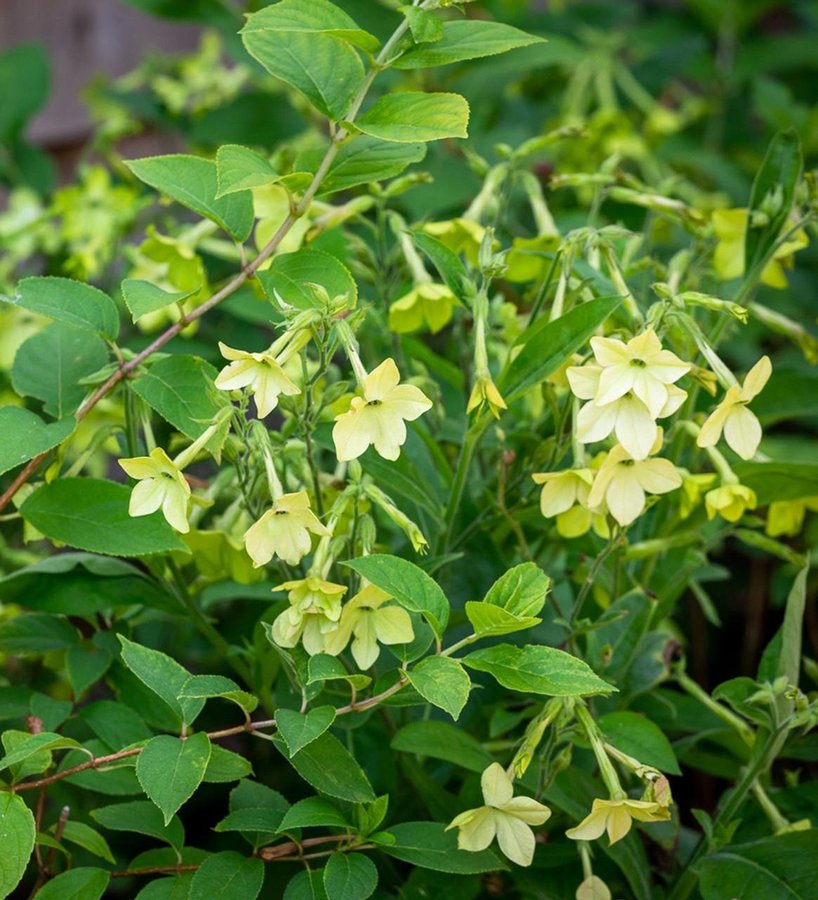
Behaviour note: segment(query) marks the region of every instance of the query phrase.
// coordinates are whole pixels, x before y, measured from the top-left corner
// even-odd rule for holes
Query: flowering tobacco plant
[[[662,139],[698,128],[708,104],[676,84],[661,105],[635,76],[619,32],[573,24],[574,39],[557,36],[561,14],[519,14],[513,3],[419,0],[407,5],[295,0],[252,5],[238,35],[227,7],[167,3],[168,15],[214,16],[200,51],[180,62],[153,61],[91,101],[100,124],[91,144],[103,161],[84,167],[69,195],[30,183],[21,118],[0,171],[13,187],[0,266],[0,660],[0,899],[5,896],[356,900],[377,897],[735,898],[814,895],[818,814],[810,764],[818,757],[814,601],[809,565],[818,508],[814,440],[817,337],[791,301],[818,222],[818,195],[795,130],[772,134],[766,151],[725,156],[737,179],[679,164]],[[135,110],[148,107],[187,141],[190,152],[123,160],[117,140],[142,127]],[[721,640],[713,691],[701,669],[709,628],[735,627],[735,600],[748,608],[746,642]],[[97,210],[97,240],[71,216],[73,201]],[[562,85],[539,77],[543,66],[565,70]]]

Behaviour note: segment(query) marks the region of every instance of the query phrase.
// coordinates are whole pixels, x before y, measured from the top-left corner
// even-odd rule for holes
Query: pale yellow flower
[[[423,231],[435,237],[456,254],[463,254],[472,265],[476,265],[478,261],[478,252],[485,234],[485,228],[477,222],[470,219],[460,218],[437,222],[431,222],[424,225]]]
[[[687,518],[702,501],[703,494],[711,488],[717,479],[717,475],[713,473],[693,474],[683,469],[679,469],[682,479],[682,493],[680,499],[680,515],[682,519]]]
[[[598,388],[593,398],[597,405],[603,406],[631,393],[645,404],[653,418],[658,417],[669,400],[670,394],[668,387],[686,374],[692,367],[664,348],[653,330],[649,329],[625,343],[617,339],[598,337],[591,338],[591,344],[597,364],[602,367],[599,377]]]
[[[662,494],[680,487],[682,483],[681,475],[670,461],[659,458],[650,458],[643,460],[635,460],[622,445],[616,445],[609,453],[596,476],[588,500],[589,507],[593,508],[605,503],[612,516],[623,527],[633,522],[644,510],[646,500],[645,493]],[[654,453],[661,444],[661,433],[654,447]]]
[[[603,880],[594,874],[591,874],[584,879],[577,889],[575,895],[575,900],[612,900],[612,895],[609,889]]]
[[[139,483],[132,490],[129,503],[129,515],[135,517],[148,515],[161,508],[164,517],[173,528],[182,533],[186,533],[190,531],[187,519],[187,503],[191,493],[190,486],[179,468],[167,455],[163,449],[157,447],[147,456],[117,460],[120,466],[130,477],[137,479]]]
[[[219,341],[219,349],[224,358],[231,361],[217,376],[214,383],[219,389],[227,391],[249,388],[254,396],[258,418],[263,419],[275,409],[280,395],[293,396],[300,393],[300,388],[289,378],[276,358],[270,352],[252,353],[234,349]]]
[[[492,763],[483,773],[480,779],[485,806],[466,811],[455,817],[446,829],[458,828],[458,847],[462,850],[476,852],[484,850],[490,845],[496,836],[500,849],[511,861],[525,867],[532,864],[535,846],[535,837],[530,826],[543,824],[551,816],[551,809],[529,797],[513,797],[513,781],[499,763]]]
[[[425,323],[432,333],[437,333],[451,320],[454,307],[458,302],[451,290],[444,285],[428,283],[417,285],[405,295],[392,303],[389,309],[388,326],[391,331],[401,334],[419,330]]]
[[[746,510],[756,509],[757,501],[755,493],[750,488],[740,484],[724,484],[708,492],[705,497],[705,503],[708,519],[712,519],[719,515],[727,521],[735,523],[740,519]]]
[[[571,839],[589,841],[598,839],[606,830],[611,844],[615,843],[623,838],[629,833],[633,820],[644,822],[667,821],[670,817],[669,811],[655,802],[628,799],[612,800],[594,799],[591,812],[578,826],[566,831],[566,835]]]
[[[730,280],[743,275],[745,266],[745,241],[748,218],[748,211],[745,207],[713,211],[712,221],[715,234],[718,239],[714,252],[714,270],[721,280]],[[784,268],[792,268],[793,262],[792,257],[794,253],[808,246],[808,238],[804,229],[797,229],[790,240],[785,242],[775,251],[773,259],[765,266],[760,277],[762,283],[778,289],[786,289],[788,284]]]
[[[532,477],[535,483],[544,485],[540,497],[540,508],[543,516],[547,518],[555,517],[575,506],[586,507],[593,480],[593,473],[590,469],[582,468],[550,473],[534,473]]]
[[[384,605],[392,596],[373,585],[368,585],[362,589],[343,606],[338,629],[325,636],[324,652],[333,656],[340,654],[352,638],[351,653],[361,670],[369,669],[377,660],[380,654],[380,644],[390,645],[410,643],[414,638],[414,632],[410,616],[406,610],[394,604]]]
[[[566,373],[572,392],[580,399],[589,401],[582,406],[577,417],[576,436],[581,443],[594,443],[605,439],[613,432],[617,439],[635,459],[646,459],[657,437],[655,418],[664,418],[676,412],[687,397],[687,392],[671,384],[666,386],[667,399],[656,416],[652,415],[646,404],[631,392],[611,402],[601,404],[593,399],[598,395],[603,368],[594,364],[580,367],[570,367]]]
[[[770,377],[772,370],[771,362],[767,356],[763,356],[748,373],[741,386],[733,386],[728,389],[724,398],[704,423],[697,438],[697,445],[704,448],[715,446],[723,433],[728,446],[741,457],[746,460],[754,456],[762,436],[761,426],[756,416],[747,408],[747,404],[755,398],[763,389]]]
[[[287,590],[290,606],[273,621],[272,636],[277,645],[288,649],[294,647],[301,641],[306,652],[311,655],[325,652],[326,637],[337,629],[342,609],[342,597],[348,588],[313,576],[304,579],[286,582],[275,587],[274,591]]]
[[[808,511],[818,512],[818,496],[814,496],[795,500],[785,501],[776,501],[770,504],[768,511],[768,516],[765,531],[770,537],[789,536],[796,536],[802,528],[807,509]]]
[[[246,550],[257,568],[266,564],[275,556],[292,565],[296,565],[311,549],[311,533],[320,536],[327,536],[331,534],[310,509],[310,501],[306,490],[296,493],[285,494],[274,501],[272,508],[248,529],[244,536]]]
[[[412,385],[401,385],[399,372],[393,359],[388,358],[365,377],[363,388],[364,397],[354,397],[348,412],[338,415],[332,432],[338,461],[349,461],[362,455],[371,444],[383,458],[394,460],[399,457],[401,448],[407,437],[405,422],[414,420],[432,407],[432,402],[420,389]]]
[[[499,420],[501,410],[507,410],[507,405],[495,384],[490,373],[486,372],[478,373],[467,405],[467,414],[487,403],[491,414]]]

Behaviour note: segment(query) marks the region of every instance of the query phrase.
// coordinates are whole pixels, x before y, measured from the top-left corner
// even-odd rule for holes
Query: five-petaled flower
[[[543,824],[552,815],[549,808],[531,798],[513,796],[513,782],[511,778],[499,763],[493,763],[482,772],[481,785],[485,806],[465,811],[453,819],[446,829],[459,828],[458,845],[460,849],[476,852],[486,849],[496,837],[501,851],[512,861],[522,866],[531,866],[535,847],[535,837],[530,826]]]
[[[325,637],[324,653],[336,656],[341,653],[352,638],[351,653],[361,670],[369,669],[377,660],[380,654],[380,644],[390,645],[409,643],[414,639],[414,631],[410,617],[406,610],[394,604],[385,605],[392,596],[373,585],[366,585],[343,606],[338,628]]]
[[[278,359],[269,351],[257,353],[236,350],[219,341],[220,352],[224,358],[231,361],[218,375],[215,380],[216,386],[222,390],[228,391],[249,388],[254,397],[258,418],[263,419],[275,409],[280,395],[293,396],[300,393],[300,389],[287,375]]]
[[[416,285],[411,291],[392,303],[389,310],[388,326],[391,331],[402,334],[417,330],[425,324],[433,334],[438,332],[451,320],[454,307],[458,302],[451,290],[445,285],[430,283],[422,283]]]
[[[645,404],[651,417],[655,419],[660,416],[671,396],[668,388],[686,374],[692,367],[670,351],[663,349],[658,337],[651,328],[625,343],[614,338],[596,337],[590,339],[596,362],[602,368],[598,375],[598,385],[592,400],[600,407],[620,399],[630,393]],[[569,379],[576,368],[568,370]]]
[[[697,445],[704,448],[715,446],[723,433],[728,446],[742,458],[748,460],[754,456],[762,436],[761,426],[756,416],[747,408],[747,404],[751,401],[762,391],[770,377],[772,370],[771,362],[767,356],[763,356],[747,374],[741,386],[735,385],[728,389],[724,398],[704,423],[697,438]]]
[[[405,443],[407,436],[405,421],[413,421],[433,406],[431,400],[416,386],[399,384],[400,374],[393,359],[388,358],[364,378],[363,397],[357,396],[352,399],[350,409],[337,417],[332,435],[339,461],[350,461],[362,455],[371,444],[384,459],[393,460],[399,458],[401,446]]]
[[[306,652],[311,655],[324,652],[327,636],[338,628],[342,607],[342,599],[347,587],[329,582],[315,576],[309,576],[304,579],[285,582],[272,590],[287,590],[290,606],[275,619],[272,626],[272,638],[281,648],[293,648],[301,641]]]
[[[633,820],[648,822],[667,821],[670,817],[669,810],[656,802],[623,798],[616,800],[594,799],[590,814],[577,826],[566,831],[566,835],[571,839],[589,841],[598,839],[606,830],[611,844],[615,843],[625,837],[630,830]]]
[[[605,503],[613,518],[623,527],[633,522],[643,511],[646,501],[645,494],[664,494],[681,486],[682,478],[675,466],[669,460],[657,458],[635,460],[623,446],[618,444],[609,452],[596,477],[587,501],[591,509]],[[654,448],[654,453],[661,445],[661,429]]]
[[[155,448],[149,456],[121,459],[117,462],[130,477],[137,479],[139,483],[133,488],[129,503],[129,515],[135,517],[148,515],[161,508],[164,517],[173,528],[182,533],[190,532],[187,517],[187,503],[191,493],[191,489],[180,468],[168,456],[162,448]]]
[[[275,555],[290,565],[296,565],[311,549],[311,533],[320,536],[329,536],[330,532],[310,509],[310,500],[306,491],[282,495],[274,501],[272,508],[248,529],[244,536],[245,547],[256,568],[266,565]]]

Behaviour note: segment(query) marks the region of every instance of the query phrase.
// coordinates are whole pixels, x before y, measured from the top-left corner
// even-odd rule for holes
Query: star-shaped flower
[[[412,385],[401,385],[399,372],[393,359],[388,358],[366,376],[363,386],[363,397],[356,396],[352,400],[350,410],[338,416],[333,431],[333,439],[339,461],[350,461],[362,455],[371,444],[384,459],[393,460],[399,458],[401,446],[405,443],[407,436],[405,421],[412,421],[432,407],[432,403],[420,389]]]
[[[668,387],[686,374],[692,367],[664,348],[653,330],[649,329],[625,343],[617,339],[598,337],[591,338],[591,344],[597,364],[602,367],[597,391],[593,398],[597,405],[604,406],[630,393],[643,402],[654,419],[658,417],[669,400],[670,394]]]
[[[272,628],[272,635],[275,643],[284,648],[293,648],[301,641],[306,652],[311,655],[325,652],[326,637],[338,628],[342,607],[342,597],[348,588],[313,576],[304,579],[286,582],[272,590],[287,590],[290,606],[275,619]]]
[[[380,654],[380,644],[392,645],[409,643],[415,638],[411,620],[406,610],[394,604],[384,605],[392,596],[373,585],[367,585],[343,606],[338,629],[326,636],[324,653],[336,656],[342,652],[352,638],[351,653],[361,670],[369,669],[377,660]]]
[[[646,459],[657,436],[656,418],[663,418],[676,412],[687,397],[687,392],[671,384],[666,386],[667,400],[654,418],[646,404],[630,391],[618,399],[601,405],[595,398],[599,393],[603,367],[594,365],[568,368],[566,374],[573,393],[580,399],[589,401],[582,406],[577,417],[576,437],[582,443],[591,443],[603,440],[613,432],[618,440],[635,459]]]
[[[535,847],[535,837],[530,826],[543,824],[551,816],[551,809],[529,797],[513,797],[513,781],[499,763],[494,763],[484,770],[480,780],[485,806],[466,811],[455,817],[445,830],[458,827],[458,848],[474,852],[486,849],[496,837],[501,851],[512,861],[522,866],[531,866]]]
[[[306,490],[296,493],[285,494],[274,501],[272,508],[248,529],[244,536],[245,547],[256,568],[264,565],[276,556],[291,565],[296,565],[311,549],[311,533],[320,536],[326,536],[330,533],[310,509],[310,501]]]
[[[300,394],[300,389],[288,376],[273,354],[269,352],[253,353],[234,349],[219,341],[220,352],[224,358],[232,361],[218,375],[215,381],[216,386],[222,390],[228,391],[249,388],[254,396],[258,418],[263,419],[277,406],[279,395],[292,396]]]
[[[616,445],[607,456],[596,477],[587,502],[592,509],[604,502],[613,517],[623,527],[633,522],[644,509],[646,500],[645,493],[662,494],[682,486],[682,477],[669,460],[654,458],[635,460],[622,445]],[[656,451],[661,445],[661,428],[660,435],[654,447]]]
[[[762,436],[762,429],[757,417],[747,408],[747,404],[761,392],[769,379],[772,372],[771,362],[767,356],[763,356],[747,374],[741,386],[734,385],[728,389],[723,400],[710,415],[703,425],[697,439],[698,446],[703,448],[715,446],[723,433],[728,446],[742,458],[748,460],[754,456]]]
[[[149,456],[121,459],[117,462],[130,477],[137,479],[139,483],[132,490],[129,503],[129,515],[135,517],[148,515],[161,508],[164,517],[173,528],[182,533],[186,533],[190,531],[187,519],[187,502],[191,494],[191,489],[180,469],[167,455],[163,449],[155,448]]]
[[[425,323],[433,334],[438,332],[451,320],[454,307],[458,302],[451,290],[443,284],[424,283],[417,285],[405,295],[391,304],[389,311],[388,326],[391,331],[398,333],[406,333],[420,329]]]
[[[656,802],[626,799],[615,800],[594,799],[590,814],[577,826],[565,832],[570,839],[589,841],[598,839],[606,830],[611,844],[615,843],[625,837],[630,830],[633,820],[648,822],[665,821],[671,817],[669,811]]]

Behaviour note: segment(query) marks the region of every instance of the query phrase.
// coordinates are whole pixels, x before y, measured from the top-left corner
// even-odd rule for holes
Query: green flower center
[[[647,363],[643,360],[639,358],[635,358],[630,361],[630,366],[638,368],[647,368]]]
[[[371,400],[367,402],[367,406],[378,406],[382,405],[383,401],[379,399],[374,399],[376,400]]]

